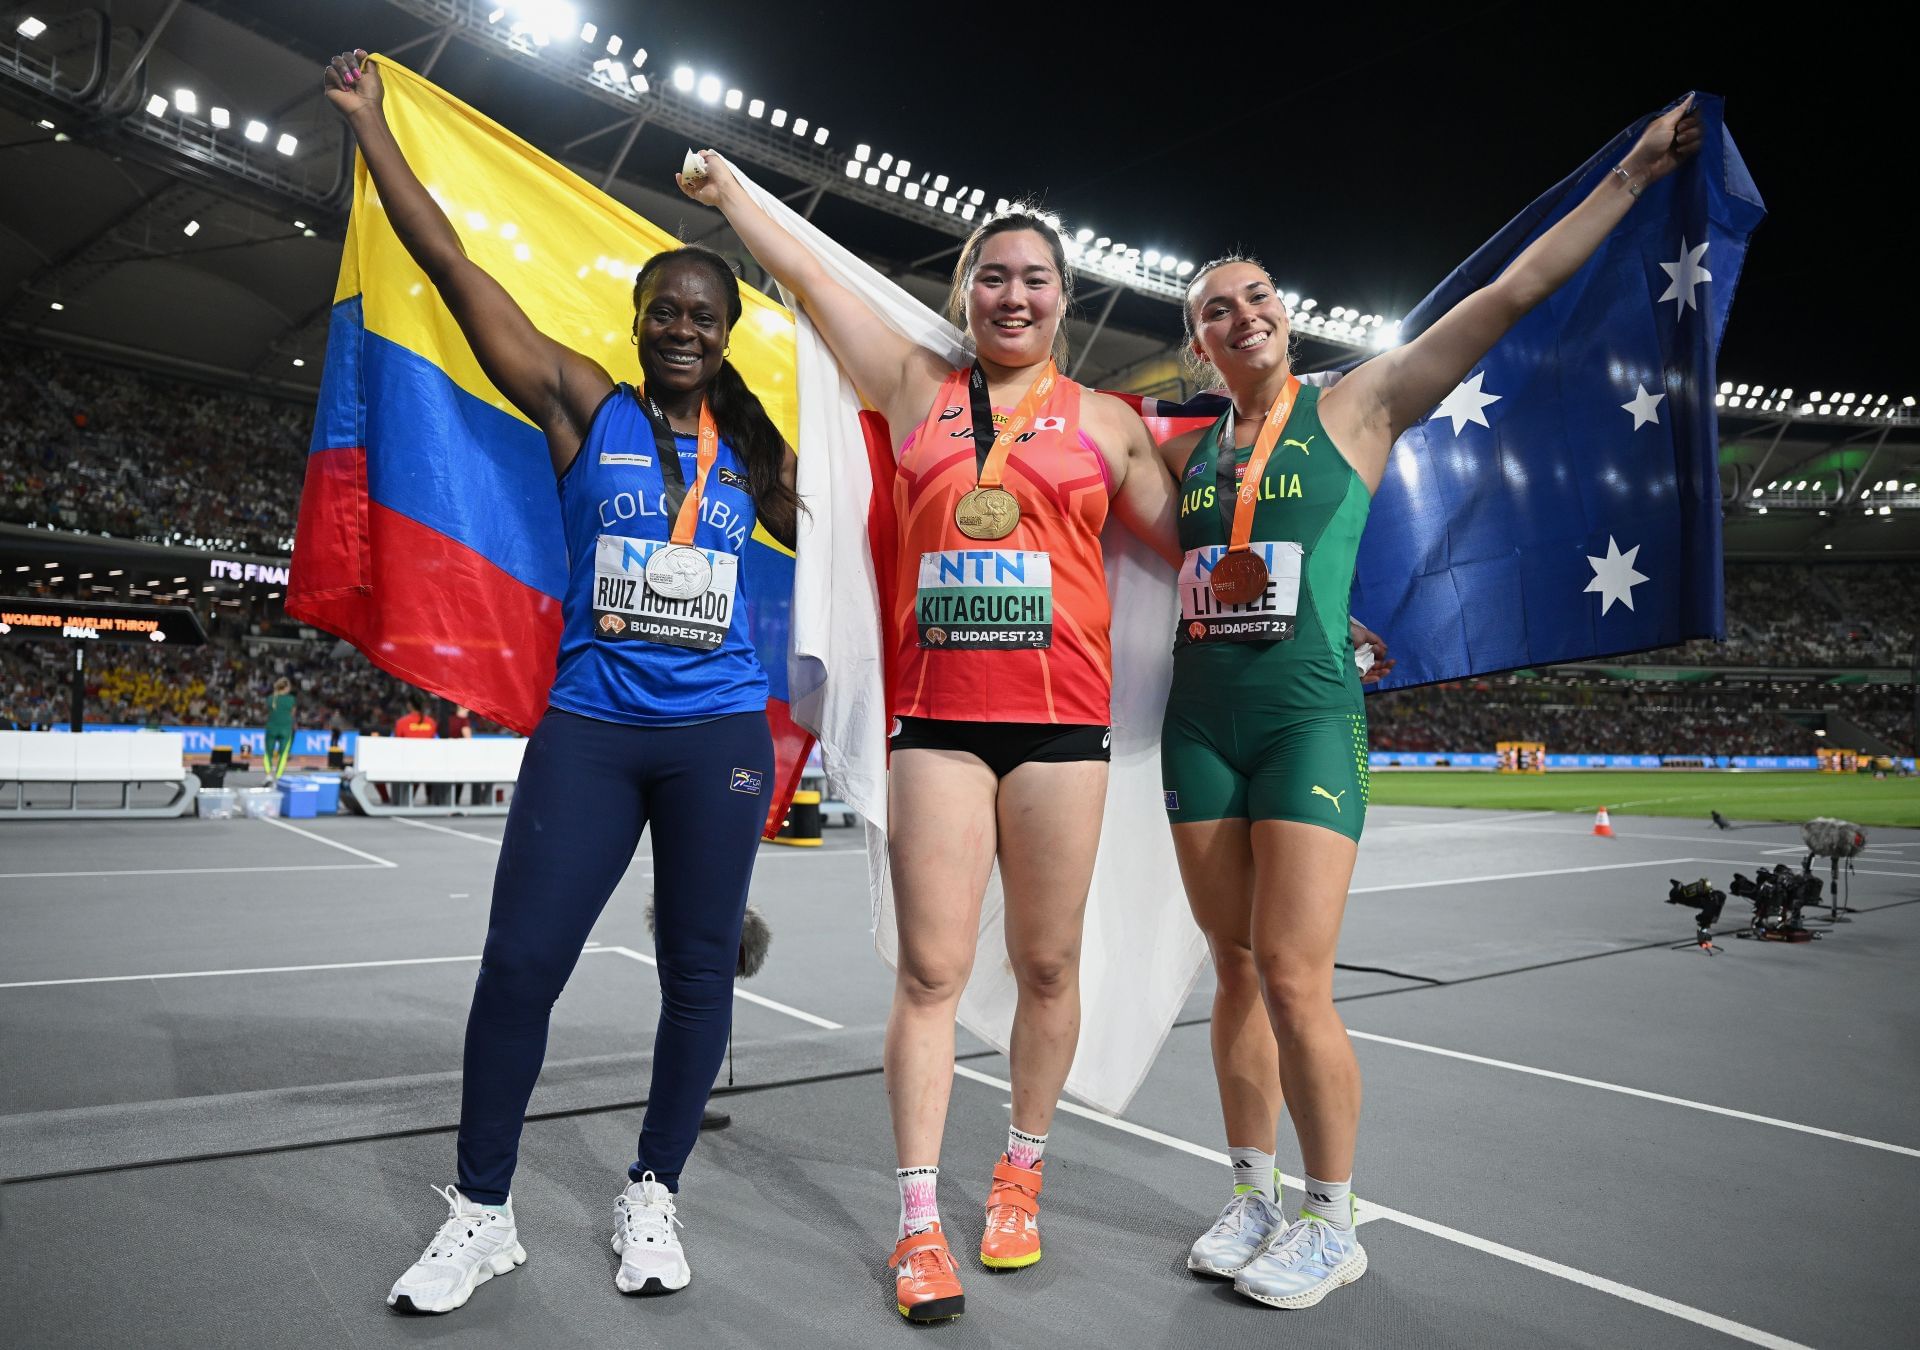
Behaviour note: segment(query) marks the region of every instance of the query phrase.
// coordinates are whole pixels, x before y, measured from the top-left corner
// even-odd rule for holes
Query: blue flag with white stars
[[[1720,97],[1696,99],[1703,135],[1700,154],[1651,186],[1581,270],[1513,328],[1429,416],[1398,439],[1375,497],[1356,567],[1352,611],[1386,638],[1399,662],[1383,689],[1668,646],[1694,637],[1725,637],[1715,362],[1750,237],[1765,209],[1724,121]],[[1408,339],[1502,272],[1525,247],[1586,198],[1631,148],[1650,118],[1642,118],[1505,227],[1415,308],[1401,326]]]
[[[1395,442],[1359,549],[1351,612],[1386,638],[1398,663],[1382,690],[1668,646],[1696,637],[1724,637],[1716,359],[1749,239],[1766,210],[1723,120],[1723,99],[1697,96],[1703,136],[1700,153],[1646,191],[1582,269],[1517,324],[1428,416]],[[1437,287],[1402,321],[1402,339],[1410,339],[1504,270],[1531,242],[1586,198],[1636,142],[1651,116],[1642,118],[1518,216]],[[1217,418],[1226,399],[1209,393],[1177,406],[1155,401],[1143,410],[1181,427],[1185,418]]]

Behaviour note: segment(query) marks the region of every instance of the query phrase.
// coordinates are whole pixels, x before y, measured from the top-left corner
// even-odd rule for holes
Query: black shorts
[[[958,721],[913,717],[895,718],[895,729],[889,740],[890,750],[919,749],[950,750],[972,754],[984,762],[999,779],[1026,762],[1110,761],[1111,728],[1103,725]]]

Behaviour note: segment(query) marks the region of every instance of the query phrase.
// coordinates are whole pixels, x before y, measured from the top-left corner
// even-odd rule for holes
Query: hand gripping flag
[[[308,459],[287,602],[288,614],[347,639],[387,672],[528,734],[544,711],[555,668],[568,556],[545,437],[491,385],[444,303],[392,232],[364,164],[360,162],[336,293],[322,387]],[[541,332],[596,359],[616,376],[633,373],[631,289],[646,258],[679,242],[509,132],[395,62],[380,57],[385,115],[406,157],[453,223],[469,256],[505,286]],[[752,638],[768,675],[777,769],[767,833],[778,830],[812,741],[787,718],[787,653],[794,556],[758,528],[744,551]],[[793,320],[782,306],[743,286],[744,312],[731,337],[733,361],[790,443],[797,445]]]
[[[1750,237],[1765,209],[1724,121],[1722,99],[1703,95],[1695,101],[1704,132],[1701,153],[1645,193],[1581,270],[1507,334],[1425,420],[1399,437],[1373,502],[1356,569],[1351,611],[1388,640],[1399,663],[1380,688],[1404,687],[1527,666],[1633,652],[1724,633],[1716,403],[1716,358]],[[1637,141],[1649,118],[1642,118],[1501,230],[1416,307],[1402,325],[1403,339],[1421,332],[1471,292],[1495,280],[1525,247],[1587,197]],[[1181,405],[1144,401],[1163,435],[1218,416],[1225,403],[1211,394]]]

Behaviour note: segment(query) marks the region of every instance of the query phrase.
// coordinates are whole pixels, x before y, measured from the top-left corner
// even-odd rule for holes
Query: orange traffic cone
[[[1611,825],[1607,808],[1603,806],[1597,812],[1592,833],[1596,836],[1611,838],[1615,836]]]

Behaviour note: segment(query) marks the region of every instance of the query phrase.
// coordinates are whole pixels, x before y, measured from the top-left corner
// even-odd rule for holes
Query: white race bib
[[[686,600],[666,600],[646,584],[646,562],[654,553],[673,546],[666,542],[603,534],[597,538],[593,598],[593,631],[597,639],[613,641],[640,640],[710,651],[721,647],[729,630],[735,605],[738,577],[738,556],[724,551],[698,550],[712,566],[712,582],[704,593]]]
[[[916,618],[920,647],[929,649],[994,650],[1050,648],[1053,628],[1050,555],[1043,551],[984,548],[969,548],[922,553],[920,559],[916,597]]]
[[[1223,544],[1186,551],[1178,582],[1181,611],[1175,646],[1208,641],[1266,641],[1291,640],[1297,633],[1297,613],[1303,546],[1296,542],[1253,541],[1250,550],[1267,565],[1268,579],[1264,594],[1245,605],[1222,604],[1214,595],[1210,583],[1213,567],[1228,550]]]

